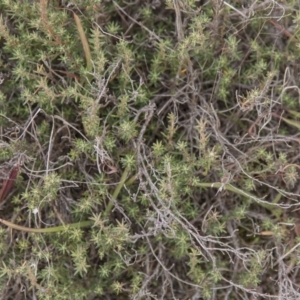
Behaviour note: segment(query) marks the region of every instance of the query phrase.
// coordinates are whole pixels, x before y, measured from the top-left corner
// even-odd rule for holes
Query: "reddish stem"
[[[19,166],[18,164],[14,166],[10,173],[8,178],[5,180],[4,181],[3,185],[0,192],[0,203],[5,199],[8,194],[9,194],[13,187],[17,176],[19,171]]]

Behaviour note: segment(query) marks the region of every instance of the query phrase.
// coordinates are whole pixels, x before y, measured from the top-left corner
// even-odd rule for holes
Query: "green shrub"
[[[126,1],[24,1],[0,0],[0,45],[1,49],[0,108],[1,144],[0,151],[2,187],[0,198],[2,202],[0,237],[1,266],[0,270],[1,298],[6,299],[221,299],[244,299],[278,297],[282,299],[296,299],[299,295],[296,279],[289,272],[297,270],[297,237],[299,232],[297,220],[299,196],[298,184],[299,154],[299,90],[298,86],[299,20],[297,3],[255,2],[248,7],[240,1],[173,1],[138,1],[134,4]],[[19,167],[17,179],[11,174]]]

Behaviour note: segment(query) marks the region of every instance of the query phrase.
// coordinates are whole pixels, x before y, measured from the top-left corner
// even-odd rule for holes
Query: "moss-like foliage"
[[[136,1],[47,0],[29,1],[0,0],[0,163],[0,174],[2,181],[0,223],[0,299],[245,299],[277,297],[281,299],[300,299],[297,281],[300,231],[298,174],[300,166],[299,149],[300,112],[299,81],[300,19],[298,1],[198,1],[194,0]]]

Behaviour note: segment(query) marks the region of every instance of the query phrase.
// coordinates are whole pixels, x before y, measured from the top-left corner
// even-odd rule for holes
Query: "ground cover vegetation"
[[[300,94],[299,87],[300,18],[298,1],[237,1],[155,0],[134,1],[52,0],[26,1],[0,0],[0,47],[1,51],[0,120],[0,172],[1,182],[0,275],[1,299],[293,299],[299,299],[300,228],[298,171],[299,167]]]

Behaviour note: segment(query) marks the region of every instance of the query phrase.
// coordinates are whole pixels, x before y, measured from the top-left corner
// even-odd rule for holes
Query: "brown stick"
[[[19,171],[19,166],[18,164],[14,166],[9,175],[9,176],[4,182],[0,192],[0,203],[3,201],[12,189]]]

